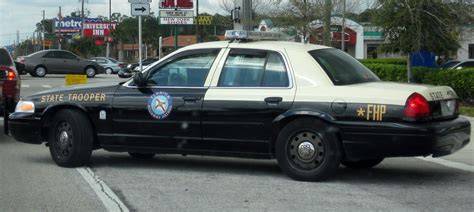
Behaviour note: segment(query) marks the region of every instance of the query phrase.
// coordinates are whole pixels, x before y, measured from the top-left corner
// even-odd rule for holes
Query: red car
[[[0,110],[1,114],[4,118],[4,129],[5,133],[8,133],[8,114],[14,111],[16,104],[19,100],[20,94],[21,81],[14,62],[8,51],[4,48],[0,48]]]

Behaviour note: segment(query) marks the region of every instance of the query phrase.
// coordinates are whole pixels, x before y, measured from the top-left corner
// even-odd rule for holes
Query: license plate
[[[454,100],[449,100],[445,101],[440,101],[442,113],[443,116],[449,116],[454,115],[454,114],[456,107],[456,101]]]

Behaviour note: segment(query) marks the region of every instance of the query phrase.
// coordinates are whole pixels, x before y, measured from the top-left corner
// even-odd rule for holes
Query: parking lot
[[[66,169],[58,167],[52,160],[48,148],[16,142],[12,137],[1,134],[0,139],[0,179],[0,211],[136,211],[312,211],[316,210],[347,211],[387,210],[392,211],[471,211],[474,207],[474,148],[472,143],[460,151],[450,156],[439,159],[423,158],[389,158],[373,169],[367,170],[355,170],[340,166],[335,177],[327,182],[317,183],[299,182],[291,179],[283,174],[274,160],[260,160],[172,155],[160,155],[150,160],[141,160],[133,159],[126,154],[111,153],[100,150],[93,153],[91,162],[87,167]],[[64,77],[60,75],[49,75],[43,78],[22,77],[22,96],[64,85]],[[89,83],[123,81],[115,75],[99,75],[95,78],[89,79]],[[469,119],[474,125],[474,118]]]

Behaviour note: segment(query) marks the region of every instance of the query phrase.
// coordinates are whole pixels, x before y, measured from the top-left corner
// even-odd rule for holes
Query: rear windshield
[[[0,65],[7,66],[12,66],[13,64],[13,62],[10,56],[9,52],[4,49],[0,49]]]
[[[323,49],[319,50],[315,50],[308,52],[320,65],[335,85],[346,85],[370,82],[380,81],[380,79],[371,71],[351,56],[337,49]]]

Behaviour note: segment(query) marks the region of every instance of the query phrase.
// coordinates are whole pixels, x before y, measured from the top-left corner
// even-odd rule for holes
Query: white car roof
[[[205,48],[224,48],[228,46],[235,48],[241,48],[260,49],[280,51],[285,49],[289,49],[299,51],[308,51],[320,49],[324,49],[331,48],[325,46],[310,44],[304,44],[296,42],[282,41],[252,41],[238,42],[220,41],[215,42],[209,42],[196,44],[192,45],[182,48],[182,50],[202,49]]]

